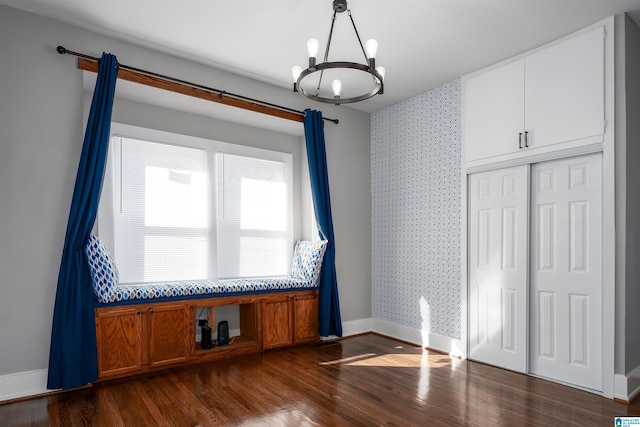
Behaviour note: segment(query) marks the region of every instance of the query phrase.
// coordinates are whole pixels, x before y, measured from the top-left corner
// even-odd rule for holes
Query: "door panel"
[[[285,296],[283,297],[272,297],[262,302],[263,326],[263,349],[267,349],[291,345],[294,341],[293,330],[292,304],[291,297]]]
[[[600,153],[586,156],[547,162],[532,166],[532,195],[531,324],[531,373],[556,380],[596,390],[602,390],[602,218],[602,166]]]
[[[96,329],[98,360],[98,370],[100,378],[142,370],[141,316],[140,310],[134,308],[107,312],[96,312]]]
[[[188,351],[190,340],[190,336],[188,327],[189,323],[189,308],[185,305],[177,305],[173,306],[166,306],[156,307],[149,310],[150,348],[150,357],[149,366],[153,367],[182,362],[186,361],[188,357]]]
[[[528,166],[512,168],[470,175],[469,223],[470,329],[470,358],[479,361],[522,372],[527,372],[527,234]]]

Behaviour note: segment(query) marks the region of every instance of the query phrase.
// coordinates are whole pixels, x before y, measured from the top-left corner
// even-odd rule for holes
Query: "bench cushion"
[[[118,285],[118,271],[111,255],[98,238],[91,234],[85,247],[85,252],[91,275],[93,284],[94,292],[100,302],[114,302],[116,289]]]
[[[131,300],[140,300],[162,298],[172,298],[186,296],[234,294],[241,293],[256,293],[280,290],[291,290],[314,287],[301,280],[288,277],[279,277],[277,278],[233,279],[214,281],[203,280],[199,281],[189,281],[158,283],[133,284],[119,285],[116,290],[114,302],[121,302]]]
[[[303,280],[314,285],[317,283],[328,241],[324,240],[322,241],[298,241],[295,247],[292,265],[291,277]]]
[[[221,296],[229,294],[252,293],[317,288],[319,276],[326,247],[327,241],[312,242],[306,241],[298,241],[295,248],[291,277],[226,279],[215,281],[204,280],[154,283],[118,284],[118,273],[114,262],[111,256],[104,246],[96,236],[91,235],[85,249],[91,273],[95,295],[99,304],[120,303],[129,301],[165,298],[177,298],[182,299],[189,296],[200,296],[204,295]]]

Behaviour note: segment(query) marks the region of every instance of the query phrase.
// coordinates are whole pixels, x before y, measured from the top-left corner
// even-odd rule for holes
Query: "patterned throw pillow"
[[[321,241],[298,241],[295,247],[291,273],[291,277],[303,280],[311,286],[315,285],[319,276],[325,251],[327,246],[327,240]]]
[[[90,235],[86,245],[85,251],[89,266],[93,283],[94,292],[98,299],[102,303],[115,302],[116,289],[119,278],[117,269],[113,260],[110,254],[99,239],[95,235]]]

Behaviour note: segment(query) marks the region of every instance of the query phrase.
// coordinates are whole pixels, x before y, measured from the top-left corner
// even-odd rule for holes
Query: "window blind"
[[[122,283],[205,279],[209,276],[207,269],[207,245],[208,199],[205,151],[201,149],[116,137],[113,142],[114,152],[114,255]]]
[[[287,165],[283,162],[255,158],[224,153],[217,153],[217,200],[218,266],[220,278],[225,278],[286,275],[289,263],[288,236],[289,213],[288,192]]]

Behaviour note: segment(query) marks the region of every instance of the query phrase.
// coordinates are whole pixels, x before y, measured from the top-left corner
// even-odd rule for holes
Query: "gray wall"
[[[369,115],[346,107],[316,105],[289,91],[66,25],[4,6],[0,6],[0,90],[0,341],[0,375],[47,368],[52,314],[59,264],[83,134],[84,98],[82,73],[76,69],[74,57],[57,55],[55,48],[57,44],[98,57],[102,51],[112,52],[123,63],[303,110],[308,107],[319,109],[327,116],[340,119],[339,126],[328,123],[325,128],[337,255],[337,270],[343,322],[371,317],[370,253],[371,233]],[[114,111],[114,120],[131,124],[151,126],[158,129],[259,146],[268,141],[278,144],[300,144],[300,138],[254,128],[249,117],[243,125],[118,99]],[[299,146],[292,149],[303,156]],[[300,235],[307,234],[298,228]]]
[[[625,241],[626,245],[625,298],[625,331],[624,335],[625,351],[625,368],[623,372],[627,374],[640,365],[640,336],[638,332],[640,324],[640,187],[640,171],[638,167],[640,160],[640,107],[640,28],[629,16],[625,14],[625,73],[626,141],[626,226]]]

